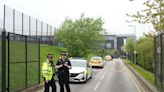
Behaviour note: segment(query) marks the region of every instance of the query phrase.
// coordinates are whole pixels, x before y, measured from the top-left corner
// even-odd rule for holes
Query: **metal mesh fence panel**
[[[31,28],[31,36],[36,36],[36,20],[33,18],[31,18],[31,26],[30,24]]]
[[[54,32],[53,34],[54,30],[53,32],[53,27],[47,24],[40,21],[39,20],[25,14],[9,7],[7,6],[5,6],[5,17],[4,15],[5,21],[5,28],[7,32],[11,32],[13,33],[25,35],[34,37],[38,37],[41,38],[41,43],[46,44],[52,45],[53,40],[51,36],[53,36]]]
[[[25,57],[26,59],[26,53],[25,51],[26,47],[25,40],[25,36],[12,34],[9,34],[9,44],[8,42],[9,48],[9,58],[8,56],[9,60],[9,74],[8,72],[9,76],[8,74],[9,78],[9,90],[13,92],[14,90],[14,92],[25,88],[26,87],[25,83],[26,85],[26,68],[24,67],[26,67],[25,63],[26,65],[25,61],[26,63]],[[13,40],[12,38],[15,37],[17,38]]]
[[[48,32],[47,28],[47,24],[43,23],[43,28],[41,29],[43,29],[41,41],[42,44],[46,44],[47,42],[47,30]]]
[[[29,21],[30,23],[29,19],[29,16],[25,15],[23,17],[23,30],[25,35],[29,36],[29,34],[30,26],[28,25],[30,25]]]
[[[38,68],[39,62],[39,57],[38,59],[39,55],[39,44],[38,39],[33,37],[33,40],[28,40],[27,47],[27,64],[28,62],[27,69],[27,87],[33,86],[39,84],[38,79],[39,81],[38,77],[39,79],[39,66]]]
[[[28,79],[27,83],[27,87],[29,87],[39,84],[38,79],[39,72],[38,71],[38,62],[28,62],[27,73],[27,81]]]
[[[41,38],[42,26],[42,22],[38,21],[37,22],[37,36]]]
[[[13,32],[13,22],[14,24],[13,16],[14,18],[13,13],[13,9],[8,7],[5,7],[5,18],[4,16],[5,20],[5,30],[9,32]]]
[[[23,19],[22,21],[23,17],[23,16],[21,12],[15,10],[15,20],[14,18],[15,22],[15,26],[14,24],[15,28],[15,33],[20,34],[24,34],[23,29]]]
[[[8,65],[9,63],[8,70],[8,77],[9,83],[8,88],[9,86],[9,91],[13,92],[22,90],[28,87],[30,87],[39,84],[40,78],[39,56],[40,51],[39,46],[40,46],[39,39],[35,37],[32,37],[21,35],[10,33],[8,33],[8,38],[9,36],[8,43],[9,48],[8,51]]]

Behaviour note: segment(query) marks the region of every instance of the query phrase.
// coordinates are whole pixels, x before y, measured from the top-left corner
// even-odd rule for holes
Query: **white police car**
[[[82,59],[70,59],[71,65],[72,65],[72,69],[69,70],[70,74],[69,75],[69,81],[72,82],[87,82],[88,79],[92,78],[92,68],[87,61],[88,60]]]

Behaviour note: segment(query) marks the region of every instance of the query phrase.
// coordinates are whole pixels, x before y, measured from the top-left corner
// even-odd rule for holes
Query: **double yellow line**
[[[136,77],[131,73],[131,71],[126,67],[126,69],[132,81],[136,87],[137,88],[138,92],[145,92],[144,88],[141,85],[138,80],[136,79]],[[124,66],[124,69],[125,69],[125,66]],[[124,64],[125,65],[125,64]]]

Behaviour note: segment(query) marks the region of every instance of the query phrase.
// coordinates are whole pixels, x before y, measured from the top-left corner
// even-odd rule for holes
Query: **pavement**
[[[105,64],[104,68],[93,68],[93,75],[92,79],[88,80],[87,83],[70,83],[71,92],[146,92],[142,86],[137,80],[130,70],[127,67],[121,60],[122,59],[115,59],[112,61],[106,61],[104,62]],[[57,88],[57,92],[60,92],[60,88],[58,82],[56,82]],[[44,91],[43,87],[42,89],[37,91],[38,92],[44,92]]]

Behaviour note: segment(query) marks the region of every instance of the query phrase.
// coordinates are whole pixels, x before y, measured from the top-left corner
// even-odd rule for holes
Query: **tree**
[[[127,14],[127,16],[132,17],[132,21],[131,22],[137,21],[137,22],[145,24],[143,23],[151,23],[158,34],[164,32],[163,28],[164,30],[164,0],[147,0],[147,1],[143,3],[147,8],[143,10],[139,11],[135,14],[131,15]]]
[[[102,42],[104,41],[104,37],[101,34],[102,30],[103,32],[104,30],[102,27],[104,23],[102,19],[100,18],[95,18],[97,19],[86,17],[85,18],[83,13],[80,18],[75,20],[69,19],[71,18],[66,18],[64,22],[57,30],[56,36],[58,41],[63,43],[64,45],[64,47],[66,47],[71,56],[83,56],[90,53],[93,50],[98,50],[102,48]]]
[[[154,47],[153,38],[150,36],[147,36],[140,38],[137,43],[137,51],[138,55],[137,60],[138,61],[137,64],[152,72],[154,72],[154,64],[153,59],[154,61],[153,57],[154,59]]]
[[[128,57],[131,61],[133,58],[134,46],[134,40],[132,39],[128,39],[127,44],[125,46],[125,50],[128,54]]]
[[[126,52],[131,53],[135,52],[134,51],[134,40],[130,39],[127,41],[127,43],[125,47]]]

